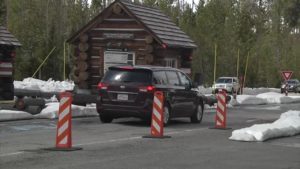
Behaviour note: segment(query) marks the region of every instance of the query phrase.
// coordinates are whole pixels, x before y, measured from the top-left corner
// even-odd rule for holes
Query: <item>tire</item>
[[[109,116],[105,115],[103,115],[99,114],[100,121],[103,123],[111,123],[113,120],[113,118]]]
[[[19,110],[25,110],[26,108],[25,102],[23,98],[18,98],[15,103],[15,106],[13,106]]]
[[[200,123],[202,121],[203,115],[203,104],[198,104],[196,109],[194,113],[191,117],[191,119],[190,117],[192,123]]]
[[[168,105],[165,105],[164,108],[164,119],[163,117],[164,126],[166,126],[170,124],[170,109]]]

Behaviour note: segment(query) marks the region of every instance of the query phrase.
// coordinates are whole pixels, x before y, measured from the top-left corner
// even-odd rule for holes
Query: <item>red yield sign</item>
[[[293,73],[293,71],[283,71],[281,72],[282,76],[285,80],[286,81],[290,79]]]

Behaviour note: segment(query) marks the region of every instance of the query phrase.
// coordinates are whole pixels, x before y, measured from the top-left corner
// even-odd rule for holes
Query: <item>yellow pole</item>
[[[64,56],[63,69],[63,77],[65,81],[65,76],[66,72],[65,74],[66,68],[65,64],[66,66],[66,41],[64,41]]]
[[[247,57],[246,61],[246,65],[245,70],[244,79],[243,88],[244,88],[246,80],[247,71],[248,63],[249,55],[249,51]]]
[[[237,62],[237,78],[239,78],[239,62],[240,54],[240,50],[238,49]]]
[[[33,78],[43,65],[46,61],[56,48],[55,46],[50,52],[48,55],[43,61],[40,65],[32,76],[32,78]]]
[[[217,45],[215,42],[215,52],[214,65],[214,83],[215,85],[216,77],[216,68],[217,60],[216,62],[217,58]]]

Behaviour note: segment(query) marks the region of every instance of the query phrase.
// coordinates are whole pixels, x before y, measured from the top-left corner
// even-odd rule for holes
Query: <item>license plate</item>
[[[128,95],[126,94],[118,94],[117,96],[117,100],[122,100],[123,101],[128,100]]]

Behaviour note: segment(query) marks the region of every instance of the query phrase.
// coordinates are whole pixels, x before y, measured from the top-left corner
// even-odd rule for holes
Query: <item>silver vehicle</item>
[[[240,85],[237,77],[219,77],[216,82],[217,83],[213,84],[212,89],[212,93],[216,93],[221,89],[223,89],[227,91],[227,93],[231,93],[231,94],[235,93],[239,94],[240,89]]]
[[[290,92],[300,93],[300,81],[297,79],[289,79],[291,80],[287,80],[287,81],[282,83],[281,88],[281,93],[284,93],[286,89],[289,93]]]

